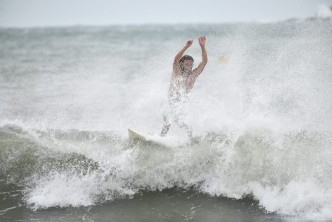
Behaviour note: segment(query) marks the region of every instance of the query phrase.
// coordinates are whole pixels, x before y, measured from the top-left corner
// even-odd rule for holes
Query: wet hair
[[[183,55],[179,61],[181,65],[185,60],[191,60],[193,63],[194,61],[193,57],[192,57],[188,55],[184,55],[184,57]]]
[[[179,61],[180,65],[180,68],[183,73],[185,71],[183,66],[183,62],[186,60],[191,60],[193,63],[194,61],[193,57],[192,57],[188,55],[184,55],[184,57],[183,55]]]

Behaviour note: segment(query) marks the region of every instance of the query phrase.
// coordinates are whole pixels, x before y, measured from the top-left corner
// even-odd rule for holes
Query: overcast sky
[[[332,0],[227,0],[124,0],[23,0],[0,0],[0,27],[60,26],[77,25],[97,25],[120,24],[157,24],[161,23],[165,24],[188,23],[213,23],[236,22],[269,21],[276,21],[291,18],[301,18],[314,17],[316,13],[318,5],[332,6]]]

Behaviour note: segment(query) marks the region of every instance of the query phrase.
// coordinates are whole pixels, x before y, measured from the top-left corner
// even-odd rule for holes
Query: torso
[[[185,98],[190,91],[193,87],[194,81],[191,75],[192,74],[179,73],[175,73],[175,71],[173,71],[173,73],[169,89],[169,98],[174,101],[180,101]]]

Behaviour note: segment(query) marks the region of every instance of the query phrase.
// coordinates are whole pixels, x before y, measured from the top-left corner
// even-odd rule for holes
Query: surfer
[[[206,39],[204,35],[198,38],[202,53],[202,61],[197,68],[193,69],[194,60],[191,56],[187,55],[182,56],[186,50],[193,44],[193,40],[189,40],[181,51],[175,56],[173,64],[173,70],[170,83],[168,97],[168,108],[164,114],[164,125],[161,132],[161,136],[166,136],[167,133],[171,125],[171,122],[176,122],[180,127],[185,129],[189,137],[192,137],[192,129],[188,125],[183,122],[183,111],[182,113],[183,104],[187,99],[187,95],[192,89],[197,78],[202,72],[208,60],[205,45]]]

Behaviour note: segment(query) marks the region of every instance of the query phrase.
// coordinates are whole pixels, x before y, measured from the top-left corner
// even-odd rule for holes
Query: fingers
[[[188,40],[186,44],[186,46],[187,48],[191,46],[193,42],[193,40]]]
[[[206,40],[206,37],[204,36],[200,36],[198,39],[200,45],[204,45]],[[194,40],[188,40],[186,45],[188,46],[188,47],[192,45],[193,41]]]
[[[207,40],[206,39],[206,37],[204,36],[200,36],[198,40],[199,40],[199,42]]]
[[[205,44],[206,39],[205,36],[200,36],[198,40],[199,40],[199,44],[202,46],[206,45]]]

